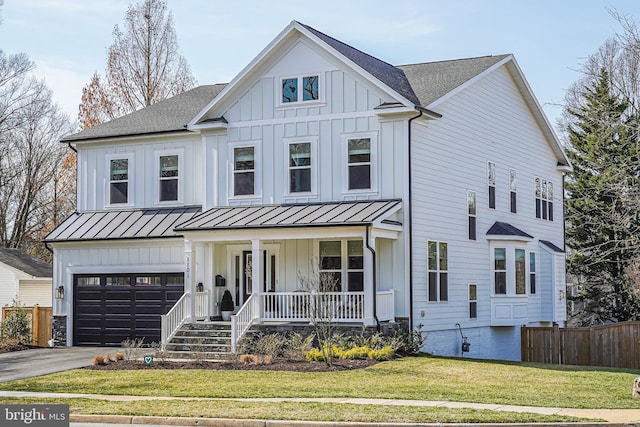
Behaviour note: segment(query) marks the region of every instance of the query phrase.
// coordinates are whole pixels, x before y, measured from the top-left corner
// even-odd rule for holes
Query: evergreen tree
[[[610,321],[622,321],[638,318],[638,305],[637,292],[632,292],[633,276],[626,273],[640,253],[640,200],[638,146],[634,131],[637,127],[635,118],[630,116],[628,103],[614,93],[607,69],[601,68],[599,72],[580,87],[576,105],[568,109],[571,124],[567,127],[571,147],[568,154],[575,169],[566,182],[567,200],[567,244],[571,249],[568,265],[569,271],[581,290],[580,294],[573,298],[582,304],[580,319],[576,319],[581,324],[598,324]]]

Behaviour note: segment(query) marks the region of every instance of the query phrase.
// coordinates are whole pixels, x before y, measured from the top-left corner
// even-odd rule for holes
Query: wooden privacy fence
[[[546,363],[640,369],[640,322],[630,321],[616,324],[583,328],[535,327],[521,327],[521,355],[522,361],[531,362]]]
[[[31,321],[31,328],[33,343],[34,346],[43,347],[49,347],[48,341],[52,339],[52,307],[41,307],[36,305],[32,307],[22,307],[27,313]],[[12,312],[19,309],[15,307],[2,307],[2,322]]]

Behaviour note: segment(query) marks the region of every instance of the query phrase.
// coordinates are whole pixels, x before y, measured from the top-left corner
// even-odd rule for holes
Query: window
[[[320,267],[320,276],[321,274],[320,286],[321,290],[326,292],[333,291],[341,291],[342,275],[342,266],[341,245],[341,241],[319,241]],[[322,277],[326,277],[328,279],[322,279]]]
[[[161,276],[137,276],[135,281],[135,285],[138,286],[153,285],[157,286],[161,285]]]
[[[126,158],[122,159],[113,159],[109,161],[110,167],[109,200],[110,204],[124,204],[128,203],[128,185],[129,177],[128,166],[129,160]]]
[[[468,221],[468,236],[469,240],[476,240],[476,192],[472,191],[467,191],[467,199]]]
[[[100,277],[98,276],[89,276],[81,277],[75,276],[77,286],[100,286]]]
[[[352,190],[371,189],[371,138],[356,138],[347,140],[348,150],[348,189]]]
[[[289,143],[289,193],[307,192],[311,192],[312,167],[311,162],[311,142],[306,142],[302,143]]]
[[[347,241],[347,267],[348,291],[357,292],[364,290],[364,268],[363,264],[364,262],[363,251],[364,249],[362,241]]]
[[[530,294],[535,294],[536,292],[536,256],[535,252],[530,252],[529,255],[529,266],[530,288]]]
[[[506,295],[507,291],[506,274],[507,276],[506,252],[506,248],[494,248],[494,293],[498,295]]]
[[[282,86],[282,95],[281,100],[282,104],[299,102],[314,101],[319,100],[319,75],[312,75],[310,76],[284,78],[281,80]],[[298,89],[302,87],[302,91]]]
[[[495,163],[491,162],[488,162],[487,169],[487,175],[489,203],[489,209],[495,209],[496,204],[495,203],[495,186],[496,182],[495,167]]]
[[[548,180],[537,177],[535,179],[535,192],[536,214],[536,218],[553,221],[553,183]]]
[[[443,242],[429,241],[428,244],[428,301],[448,301],[448,244]]]
[[[178,201],[179,165],[179,155],[167,155],[159,157],[160,166],[159,183],[159,202],[170,201]]]
[[[253,195],[255,194],[255,150],[253,146],[246,146],[244,147],[235,147],[233,153],[233,192],[234,196]]]
[[[517,187],[516,174],[516,169],[509,169],[509,180],[510,202],[510,213],[517,213],[517,200],[516,191]]]
[[[333,241],[319,241],[320,267],[320,274],[329,274],[335,284],[333,291],[338,292],[344,290],[351,292],[362,292],[364,289],[364,249],[362,240],[337,240]],[[329,282],[327,287],[326,291],[331,291],[331,282]],[[346,287],[341,286],[346,282]]]
[[[469,284],[469,318],[472,319],[477,319],[477,284],[473,283],[474,284]]]
[[[516,294],[519,295],[526,294],[526,281],[525,250],[521,249],[515,249],[515,274]]]

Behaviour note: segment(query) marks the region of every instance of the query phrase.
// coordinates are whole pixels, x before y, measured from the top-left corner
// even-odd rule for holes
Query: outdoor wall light
[[[559,293],[559,299],[561,300],[565,299],[565,292],[564,290],[560,290]]]
[[[58,299],[64,299],[64,286],[60,285],[62,286],[57,287],[55,291],[55,298]]]
[[[198,293],[204,292],[204,287],[202,282],[201,282],[196,285],[196,292],[200,292]]]

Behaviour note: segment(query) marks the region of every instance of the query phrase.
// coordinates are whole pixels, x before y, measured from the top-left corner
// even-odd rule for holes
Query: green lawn
[[[479,410],[397,406],[283,402],[279,403],[265,402],[217,401],[150,401],[112,402],[101,400],[79,399],[40,399],[0,398],[0,404],[69,404],[71,414],[97,414],[139,416],[198,417],[216,418],[300,420],[360,422],[454,423],[502,423],[506,422],[529,423],[540,423],[594,421],[585,419],[561,416]]]
[[[135,395],[152,396],[219,397],[347,397],[434,400],[537,406],[580,408],[640,408],[640,401],[631,397],[632,382],[640,371],[593,368],[425,357],[412,357],[378,364],[366,369],[326,373],[306,373],[262,371],[163,370],[109,371],[74,370],[45,376],[0,384],[0,389],[8,390]]]

